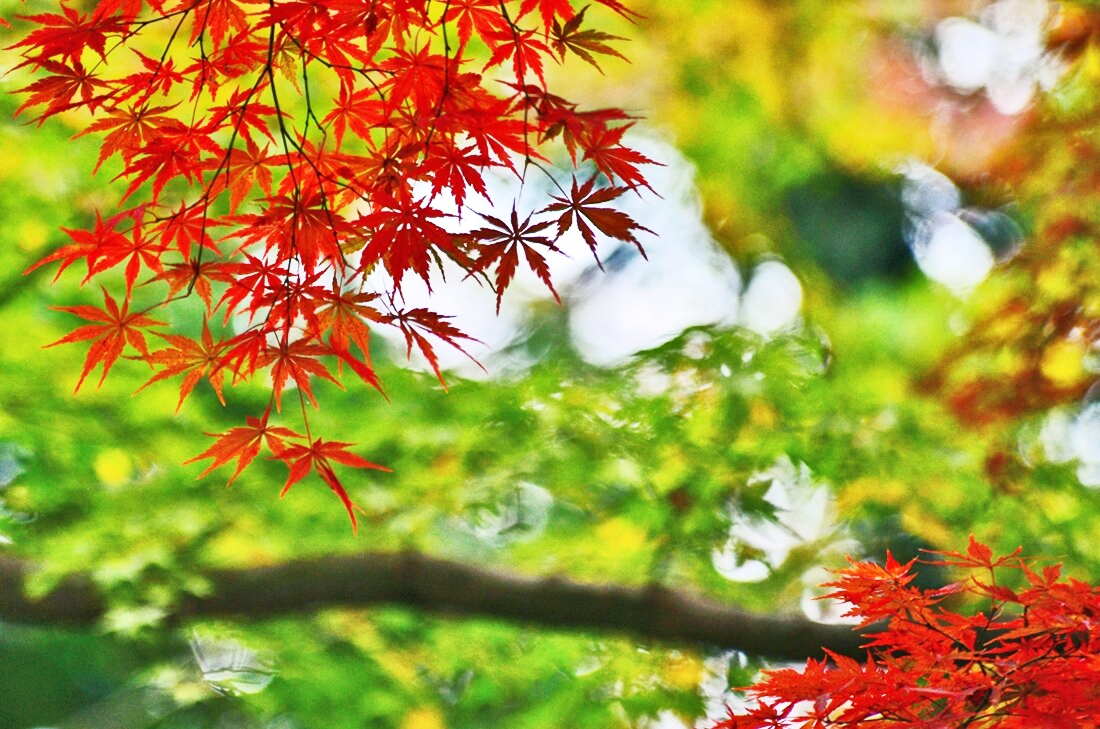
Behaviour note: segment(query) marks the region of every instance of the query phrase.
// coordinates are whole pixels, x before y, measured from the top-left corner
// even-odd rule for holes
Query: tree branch
[[[641,587],[589,584],[554,577],[535,578],[499,572],[408,551],[314,558],[265,567],[211,571],[205,575],[214,587],[207,597],[185,596],[170,618],[175,621],[201,617],[261,618],[337,606],[358,607],[380,604],[400,605],[443,615],[486,617],[549,628],[599,630],[633,634],[646,639],[673,642],[698,642],[740,650],[752,655],[795,660],[823,656],[823,646],[839,654],[861,657],[863,637],[849,627],[822,625],[799,617],[757,615],[683,592],[655,586]],[[31,565],[21,560],[0,557],[0,619],[16,622],[90,624],[102,616],[106,604],[87,574],[71,575],[49,594],[35,601],[27,597],[23,586]]]

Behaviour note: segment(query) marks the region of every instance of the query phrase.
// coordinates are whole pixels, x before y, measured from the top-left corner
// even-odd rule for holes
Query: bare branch
[[[538,578],[500,572],[407,551],[398,553],[370,553],[299,560],[273,566],[213,571],[206,574],[214,588],[208,597],[185,596],[171,617],[173,621],[202,617],[262,618],[338,606],[400,605],[449,616],[479,616],[555,629],[598,630],[631,634],[651,641],[694,642],[736,649],[754,655],[796,660],[823,656],[823,646],[842,655],[861,656],[862,636],[848,627],[821,625],[796,616],[769,616],[754,614],[683,592],[656,586],[632,587],[581,583],[556,577]],[[0,557],[0,619],[17,622],[89,624],[100,618],[106,606],[87,574],[72,575],[46,596],[35,601],[27,597],[23,586],[30,566],[21,560]]]

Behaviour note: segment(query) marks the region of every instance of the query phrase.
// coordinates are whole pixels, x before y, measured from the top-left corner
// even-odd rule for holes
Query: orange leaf
[[[279,497],[285,496],[292,486],[305,477],[311,470],[315,470],[330,489],[340,498],[348,513],[352,523],[353,531],[357,533],[357,520],[354,512],[359,509],[350,498],[333,469],[332,462],[352,467],[380,470],[388,472],[391,470],[345,450],[353,444],[341,442],[326,442],[319,438],[307,445],[299,444],[291,445],[274,456],[287,464],[290,471]]]
[[[122,309],[104,288],[104,305],[102,309],[87,305],[54,308],[97,323],[82,326],[45,347],[90,340],[92,344],[88,351],[80,377],[74,391],[78,391],[89,373],[100,363],[104,367],[98,384],[101,386],[107,374],[128,344],[138,351],[144,359],[149,357],[148,347],[141,329],[156,326],[164,326],[164,322],[159,321],[140,313],[129,313],[127,301],[123,301]]]
[[[222,434],[206,433],[211,437],[218,438],[216,442],[204,452],[184,462],[186,464],[209,458],[213,461],[197,478],[202,478],[218,467],[236,459],[238,465],[226,485],[231,484],[248,464],[258,455],[261,447],[265,443],[277,456],[289,448],[285,440],[303,437],[288,428],[267,425],[271,409],[269,407],[260,418],[247,416],[245,426],[233,428]]]

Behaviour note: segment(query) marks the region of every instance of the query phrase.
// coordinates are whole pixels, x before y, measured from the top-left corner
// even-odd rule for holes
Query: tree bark
[[[361,607],[384,604],[404,606],[449,616],[479,616],[553,629],[615,631],[661,642],[698,643],[739,650],[752,655],[795,660],[824,656],[823,647],[843,655],[862,657],[863,636],[847,626],[822,625],[800,617],[756,615],[682,591],[655,586],[634,587],[582,583],[557,577],[539,578],[505,573],[407,551],[315,558],[262,567],[218,570],[205,573],[213,588],[209,596],[184,596],[169,617],[173,622],[205,617],[261,618],[314,611],[328,607]],[[107,605],[87,574],[71,574],[46,596],[34,600],[25,595],[25,578],[32,566],[21,560],[0,557],[0,620],[28,623],[91,624],[101,617]]]

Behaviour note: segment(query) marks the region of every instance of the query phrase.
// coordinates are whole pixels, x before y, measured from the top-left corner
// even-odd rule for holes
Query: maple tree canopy
[[[41,78],[20,91],[27,97],[17,111],[43,121],[64,111],[87,110],[93,120],[82,133],[103,136],[97,168],[117,155],[126,186],[122,209],[97,218],[91,230],[65,230],[72,241],[31,266],[84,264],[89,283],[120,267],[124,272],[124,289],[103,292],[103,306],[61,307],[87,322],[54,344],[90,343],[77,389],[98,366],[101,384],[124,351],[150,364],[153,382],[178,377],[181,405],[199,381],[207,380],[224,403],[224,387],[270,376],[270,401],[263,413],[226,432],[198,457],[216,467],[235,462],[230,484],[264,448],[290,468],[283,493],[313,471],[342,499],[355,529],[355,507],[337,476],[336,467],[384,468],[311,431],[306,404],[317,406],[311,383],[319,378],[336,383],[343,368],[382,392],[368,353],[371,327],[397,327],[443,379],[433,347],[440,342],[460,348],[467,335],[448,322],[448,313],[404,306],[401,284],[409,274],[432,286],[447,259],[496,290],[498,304],[519,266],[529,266],[556,296],[546,259],[573,228],[595,255],[599,235],[638,245],[643,227],[606,203],[647,186],[642,169],[650,160],[622,143],[631,118],[618,109],[582,110],[548,88],[543,66],[572,56],[598,67],[597,56],[621,56],[609,43],[621,39],[588,26],[589,5],[579,9],[569,0],[350,3],[336,2],[152,2],[103,0],[86,14],[64,4],[60,12],[23,16],[38,27],[12,46]],[[484,180],[495,169],[550,177],[561,194],[521,217],[514,201],[493,200]],[[181,335],[165,320],[175,303],[194,294],[206,304],[200,338]],[[297,428],[271,424],[289,384],[295,386]],[[560,141],[575,172],[564,183],[544,151],[550,141]],[[597,5],[626,17],[631,10],[615,0],[597,0]],[[463,231],[461,220],[479,216],[486,226]],[[481,213],[510,206],[510,217]],[[488,49],[488,59],[470,51],[473,43]],[[88,50],[99,59],[86,69]],[[155,30],[171,27],[167,40]]]

